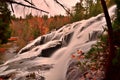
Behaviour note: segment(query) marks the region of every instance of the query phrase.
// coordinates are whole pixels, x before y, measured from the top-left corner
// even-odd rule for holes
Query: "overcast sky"
[[[44,0],[32,0],[33,2],[37,7],[37,8],[42,9],[49,12],[49,16],[57,15],[60,14],[64,15],[67,13],[64,11],[65,10],[53,1],[55,0],[46,0],[47,4],[48,2],[48,7],[44,2]],[[23,7],[16,5],[14,5],[14,10],[15,10],[14,14],[18,17],[22,16],[23,17],[26,15],[24,14],[29,14],[31,11],[33,15],[38,15],[39,17],[42,13],[43,14],[43,12],[41,13],[40,11],[32,10],[34,9],[26,8],[24,9]],[[76,4],[76,2],[79,2],[79,0],[57,0],[60,2],[66,6],[66,7],[70,8]],[[23,1],[21,0],[17,0],[21,2]]]

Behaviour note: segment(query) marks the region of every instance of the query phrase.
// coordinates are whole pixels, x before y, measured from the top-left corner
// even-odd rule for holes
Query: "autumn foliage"
[[[19,38],[18,43],[18,45],[22,45],[20,46],[22,47],[28,43],[30,41],[38,37],[39,36],[46,34],[50,32],[55,29],[57,29],[70,22],[70,21],[69,17],[59,15],[52,17],[48,18],[48,16],[45,16],[47,15],[40,17],[36,16],[32,16],[30,13],[30,15],[26,15],[28,16],[24,19],[20,18],[16,18],[12,19],[11,23],[12,35],[12,36],[17,37]]]

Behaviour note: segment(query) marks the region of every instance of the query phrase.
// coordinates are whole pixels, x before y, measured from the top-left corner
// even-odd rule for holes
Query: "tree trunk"
[[[112,61],[115,56],[115,49],[113,39],[113,31],[111,22],[110,17],[108,13],[108,12],[105,0],[101,0],[101,5],[102,5],[105,16],[107,24],[108,29],[108,33],[109,39],[108,38],[109,42],[109,53],[106,64],[105,78],[105,80],[112,80],[109,78],[113,75],[111,75],[112,69]]]

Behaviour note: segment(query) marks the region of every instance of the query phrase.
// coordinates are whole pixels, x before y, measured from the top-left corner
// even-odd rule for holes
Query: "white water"
[[[33,72],[37,75],[39,75],[45,77],[45,80],[66,80],[66,73],[70,63],[71,58],[71,54],[75,53],[78,49],[82,50],[85,54],[91,47],[91,45],[95,44],[97,40],[97,38],[103,31],[103,27],[107,26],[106,25],[106,22],[103,13],[95,17],[93,17],[87,20],[84,20],[70,24],[64,26],[58,30],[50,33],[46,35],[42,36],[41,36],[36,39],[19,51],[18,55],[17,55],[12,59],[8,60],[7,62],[0,66],[0,76],[6,75],[14,73],[16,74],[14,77],[15,80],[28,74]],[[116,6],[114,6],[109,9],[109,13],[112,18],[115,16],[115,10]],[[42,70],[45,66],[42,65],[45,65],[51,69],[47,70],[45,69],[43,70]],[[52,54],[49,56],[45,57],[43,54]],[[41,67],[38,68],[37,66],[42,66],[42,69],[41,68]],[[54,52],[50,52],[54,50],[56,51]],[[20,80],[24,79],[22,78],[23,79],[18,79]],[[42,51],[45,50],[47,51]]]

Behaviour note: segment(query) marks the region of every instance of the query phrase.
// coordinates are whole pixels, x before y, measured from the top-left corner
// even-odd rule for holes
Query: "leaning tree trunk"
[[[101,5],[102,5],[105,16],[107,24],[108,29],[108,33],[109,39],[108,38],[109,42],[109,53],[106,64],[105,78],[105,80],[110,80],[110,77],[113,75],[110,75],[112,71],[111,72],[112,68],[112,61],[115,56],[115,49],[113,39],[113,30],[111,22],[110,17],[108,13],[108,12],[105,0],[101,0]]]

